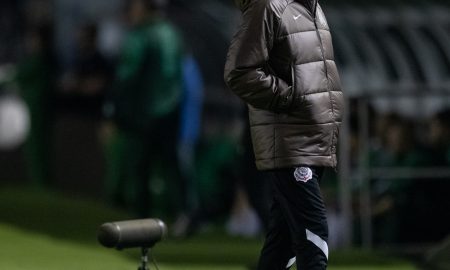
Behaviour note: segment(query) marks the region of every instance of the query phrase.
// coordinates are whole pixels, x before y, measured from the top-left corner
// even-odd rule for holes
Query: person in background
[[[424,191],[428,186],[434,188],[434,186],[429,186],[428,179],[413,177],[383,178],[375,178],[371,183],[373,192],[374,238],[375,243],[406,243],[413,239],[421,239],[424,235],[420,235],[422,220],[427,220],[418,217],[430,211],[427,206],[429,201],[424,196]],[[415,126],[410,120],[394,113],[378,116],[376,127],[379,144],[372,144],[379,147],[373,147],[370,154],[370,165],[375,168],[391,168],[395,169],[416,168],[422,168],[430,164],[429,156],[417,139]],[[423,183],[427,183],[427,185],[422,186]]]
[[[65,96],[64,109],[68,109],[72,107],[77,111],[86,113],[90,116],[100,116],[105,94],[110,83],[112,75],[112,71],[110,64],[98,49],[98,36],[97,25],[93,24],[87,24],[80,27],[77,37],[76,50],[74,63],[70,70],[63,75],[61,86],[62,94]]]
[[[227,225],[229,232],[233,235],[238,235],[246,237],[256,236],[261,232],[266,230],[268,226],[270,194],[269,182],[265,174],[257,169],[253,160],[254,156],[252,147],[250,127],[248,117],[248,110],[243,110],[242,120],[245,119],[245,125],[241,140],[242,152],[239,158],[238,166],[241,177],[237,177],[235,203]]]
[[[417,207],[412,207],[408,203],[408,207],[414,211],[413,217],[410,218],[409,223],[405,223],[404,228],[408,228],[413,227],[414,229],[408,236],[410,241],[427,243],[439,241],[448,236],[450,225],[450,220],[440,218],[442,213],[446,212],[450,207],[450,201],[446,191],[450,190],[450,177],[439,177],[440,168],[450,168],[450,109],[447,108],[438,112],[432,117],[426,130],[428,133],[428,140],[427,144],[428,148],[428,165],[436,174],[436,178],[425,178],[417,182],[411,195],[411,200]],[[421,235],[418,232],[428,231],[429,233]],[[415,226],[410,226],[413,219]]]
[[[204,86],[202,74],[198,62],[192,54],[188,53],[183,58],[183,70],[182,68],[183,79],[182,83],[183,87],[183,95],[181,104],[180,125],[178,144],[178,156],[180,171],[181,202],[184,207],[181,209],[173,226],[173,235],[180,237],[186,236],[195,211],[199,208],[199,196],[195,181],[196,173],[196,156],[201,128],[201,118],[203,103],[203,98]]]
[[[164,181],[178,177],[178,166],[176,149],[178,136],[180,102],[182,97],[182,66],[183,46],[180,36],[173,26],[166,19],[163,12],[165,1],[157,0],[129,0],[126,7],[127,15],[131,27],[125,39],[122,53],[120,57],[115,82],[109,104],[105,106],[105,111],[112,119],[120,138],[120,146],[116,152],[117,156],[111,158],[116,161],[116,166],[108,166],[115,169],[114,178],[109,180],[109,193],[119,202],[130,208],[140,217],[148,217],[154,209],[151,205],[152,201],[149,183],[150,178],[154,179],[155,172],[160,171]],[[175,189],[172,193],[174,198],[179,197]]]
[[[446,109],[436,114],[431,120],[429,126],[429,134],[430,150],[432,155],[435,159],[434,164],[436,166],[450,166],[450,109]]]
[[[42,188],[51,185],[50,161],[51,143],[52,100],[54,92],[56,72],[56,62],[53,53],[53,32],[50,24],[44,24],[35,27],[31,27],[26,33],[25,44],[25,57],[19,62],[15,79],[20,89],[20,92],[29,109],[31,118],[31,126],[30,133],[26,142],[24,150],[26,163],[27,163],[29,179],[34,186]]]

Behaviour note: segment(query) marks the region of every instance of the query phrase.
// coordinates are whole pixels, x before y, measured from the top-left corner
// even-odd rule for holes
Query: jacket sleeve
[[[272,10],[267,6],[266,1],[252,1],[250,6],[246,9],[243,15],[243,21],[239,31],[235,34],[228,52],[224,75],[225,81],[231,90],[246,102],[256,108],[277,112],[287,112],[293,100],[293,92],[291,86],[271,72],[268,64],[269,54],[273,44],[274,34],[278,20]]]

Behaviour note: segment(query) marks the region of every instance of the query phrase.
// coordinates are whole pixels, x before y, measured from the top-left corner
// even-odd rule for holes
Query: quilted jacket
[[[238,0],[243,13],[243,20],[230,45],[224,73],[225,80],[230,89],[248,104],[252,138],[257,168],[263,170],[295,167],[302,165],[336,167],[336,146],[343,113],[344,99],[338,72],[334,59],[331,34],[324,14],[317,0]]]

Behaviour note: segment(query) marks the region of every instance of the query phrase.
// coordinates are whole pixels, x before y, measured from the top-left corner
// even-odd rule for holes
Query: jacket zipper
[[[315,1],[314,10],[314,14],[313,16],[316,33],[319,40],[322,57],[324,64],[325,73],[327,80],[327,89],[329,96],[331,108],[332,116],[333,123],[335,123],[335,115],[334,108],[332,100],[332,94],[330,90],[329,83],[328,71],[323,44],[322,38],[321,38],[317,23],[317,10],[318,2],[317,0]],[[333,132],[331,140],[331,153],[336,155],[335,150],[336,148],[334,139],[335,137],[335,130],[333,127]],[[333,160],[333,167],[336,168],[336,164],[337,165],[335,160]]]

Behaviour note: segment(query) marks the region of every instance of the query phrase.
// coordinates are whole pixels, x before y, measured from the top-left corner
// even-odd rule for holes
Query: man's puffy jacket
[[[228,86],[249,105],[250,122],[257,167],[262,170],[293,167],[301,165],[336,167],[336,147],[343,110],[343,95],[340,81],[334,58],[331,35],[325,16],[317,0],[246,0],[240,3],[243,11],[243,21],[230,46],[225,67],[225,80]]]

